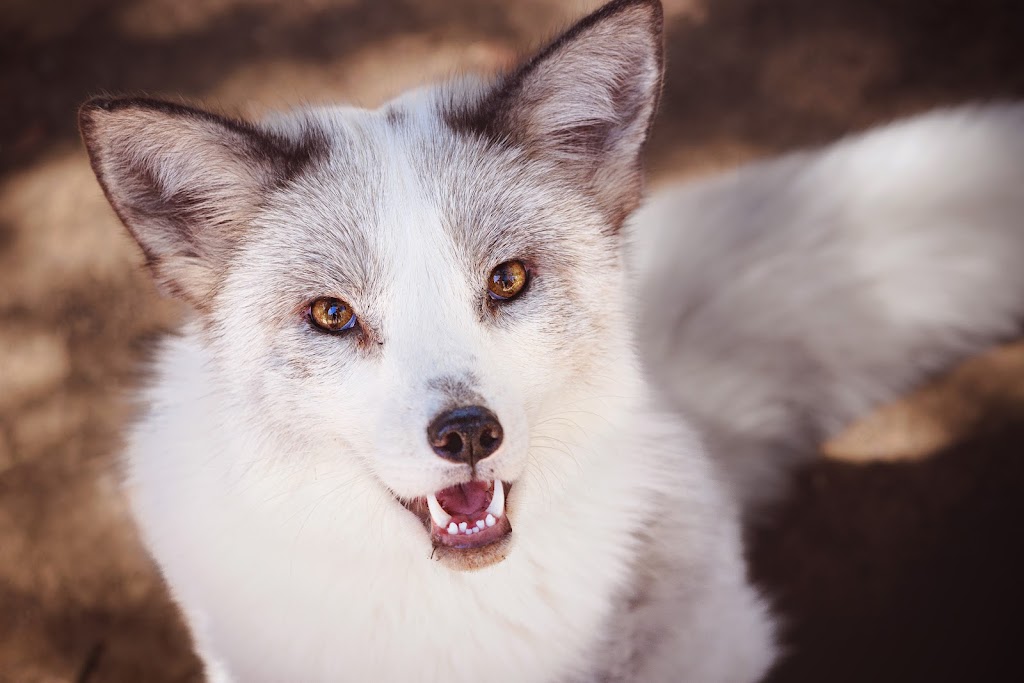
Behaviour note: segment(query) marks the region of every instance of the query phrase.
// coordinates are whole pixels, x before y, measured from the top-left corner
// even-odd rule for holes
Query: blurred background
[[[108,208],[93,178],[75,129],[75,108],[91,94],[139,92],[197,102],[231,114],[250,115],[303,103],[343,100],[371,106],[409,86],[464,70],[494,69],[599,3],[588,0],[0,0],[0,682],[198,681],[203,678],[179,618],[127,517],[115,463],[121,429],[130,415],[126,396],[143,376],[147,349],[182,313],[157,296],[141,266],[141,256]],[[772,681],[1024,681],[1024,661],[1017,653],[1024,610],[1024,345],[1017,342],[976,358],[896,404],[884,407],[822,447],[822,460],[798,476],[794,496],[753,533],[752,570],[783,616],[787,656]],[[668,83],[647,160],[654,180],[708,174],[754,159],[822,143],[886,120],[945,104],[1024,96],[1024,4],[1016,0],[666,0]]]

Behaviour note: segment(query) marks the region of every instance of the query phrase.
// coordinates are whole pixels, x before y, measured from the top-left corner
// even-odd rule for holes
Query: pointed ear
[[[555,159],[571,168],[573,173],[590,184],[595,198],[607,205],[610,218],[619,223],[639,202],[642,185],[640,154],[647,137],[660,94],[663,73],[662,10],[659,0],[615,0],[580,21],[546,48],[501,81],[478,101],[453,110],[449,119],[453,127],[521,145],[532,154]]]
[[[111,205],[141,247],[160,284],[201,309],[217,283],[218,276],[244,231],[264,192],[289,180],[317,155],[316,137],[307,135],[297,142],[251,125],[187,107],[153,100],[96,98],[81,107],[78,122],[94,171]]]

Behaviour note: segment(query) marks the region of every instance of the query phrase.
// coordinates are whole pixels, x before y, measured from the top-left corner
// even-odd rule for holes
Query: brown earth
[[[537,0],[292,0],[5,0],[0,11],[0,477],[0,682],[195,681],[202,677],[172,604],[133,532],[118,487],[114,454],[128,413],[123,395],[136,384],[149,341],[174,324],[180,311],[156,296],[140,266],[140,255],[117,224],[93,180],[75,134],[75,107],[90,94],[130,91],[189,98],[229,112],[250,113],[301,102],[344,99],[370,105],[408,85],[460,69],[498,65],[596,2]],[[867,419],[823,449],[830,457],[799,475],[792,498],[754,535],[753,570],[785,617],[788,652],[772,681],[1024,681],[1024,664],[1016,652],[1024,602],[1021,524],[1024,500],[1024,345],[1018,343],[974,360],[934,385]],[[702,174],[756,158],[822,142],[890,118],[941,104],[1024,95],[1024,4],[1008,0],[668,0],[668,87],[649,156],[655,177]]]

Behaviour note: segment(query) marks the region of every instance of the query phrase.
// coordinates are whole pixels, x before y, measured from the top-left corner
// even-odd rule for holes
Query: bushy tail
[[[951,363],[1020,333],[1024,312],[1024,105],[993,105],[939,111],[855,136],[818,151],[799,153],[703,181],[666,189],[654,196],[632,223],[633,257],[642,312],[641,347],[653,377],[679,409],[699,425],[744,499],[751,503],[774,493],[785,464],[814,451],[823,440],[876,404],[895,397]]]

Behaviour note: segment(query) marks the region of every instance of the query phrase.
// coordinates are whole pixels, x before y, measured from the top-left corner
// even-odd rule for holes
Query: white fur
[[[1024,307],[1024,105],[1003,104],[940,110],[851,137],[819,151],[792,154],[705,180],[663,188],[633,219],[633,268],[645,307],[640,338],[644,359],[657,370],[651,374],[675,406],[698,425],[747,504],[774,497],[779,488],[780,462],[811,455],[819,444],[874,405],[893,398],[957,360],[1020,333]]]
[[[736,510],[716,481],[695,435],[675,418],[653,409],[633,352],[623,273],[597,238],[599,217],[578,206],[573,259],[582,272],[608,270],[576,308],[578,340],[550,339],[524,328],[494,334],[464,304],[476,287],[441,221],[432,187],[412,168],[406,147],[363,115],[341,110],[316,114],[325,126],[351,128],[353,115],[372,131],[376,154],[387,158],[373,187],[379,211],[371,238],[385,285],[369,304],[353,298],[355,307],[381,320],[379,358],[318,364],[325,381],[306,381],[298,394],[266,361],[279,328],[275,314],[248,308],[279,269],[276,247],[275,223],[294,223],[285,207],[261,218],[268,241],[251,242],[218,293],[214,317],[246,325],[244,335],[189,329],[160,354],[154,386],[144,398],[151,410],[133,432],[128,453],[130,490],[145,537],[191,622],[199,650],[223,680],[323,680],[514,681],[629,680],[646,670],[648,680],[755,681],[771,662],[769,626],[763,607],[745,578]],[[424,528],[392,495],[420,496],[448,485],[462,470],[430,453],[422,429],[440,402],[424,383],[445,376],[467,377],[506,425],[506,446],[479,466],[484,476],[515,481],[508,503],[515,542],[506,561],[472,574],[455,573],[434,561]],[[353,353],[334,337],[290,340],[306,356]],[[428,113],[409,112],[418,140],[440,135]],[[638,575],[657,568],[687,580],[663,583],[659,573],[637,586]],[[533,194],[530,201],[572,211],[565,198]],[[310,214],[301,228],[307,239],[317,239],[317,223],[331,220]],[[261,373],[262,388],[253,395],[253,369]],[[546,326],[542,308],[530,328]],[[328,166],[324,178],[346,171]],[[319,176],[309,188],[324,192]]]
[[[778,443],[797,453],[807,421],[818,431],[919,379],[923,373],[1011,331],[1024,294],[1020,195],[1021,106],[937,113],[842,142],[832,148],[755,166],[717,179],[664,190],[633,222],[634,265],[648,314],[639,337],[662,387],[713,441],[745,445],[709,463],[692,429],[661,409],[639,374],[621,279],[594,285],[608,326],[577,350],[524,334],[505,347],[457,305],[469,285],[418,175],[393,146],[385,185],[382,254],[393,286],[401,288],[406,275],[431,285],[395,293],[382,360],[347,370],[334,391],[272,396],[271,407],[302,423],[285,435],[244,390],[275,328],[210,341],[196,328],[167,344],[147,399],[151,411],[133,432],[129,458],[132,497],[146,538],[192,624],[199,649],[222,680],[586,681],[756,681],[774,657],[764,606],[746,580],[736,502],[765,496],[786,463]],[[433,561],[425,531],[382,484],[411,496],[445,486],[450,466],[424,452],[415,461],[385,459],[412,450],[437,397],[406,390],[437,374],[476,375],[480,390],[506,416],[522,411],[523,425],[510,430],[529,450],[510,449],[491,464],[493,475],[517,481],[509,504],[516,542],[506,561],[476,573],[458,574]],[[227,279],[217,310],[229,316],[266,278],[256,263]],[[372,432],[409,441],[372,441],[333,433],[320,424],[331,415],[356,434],[360,420],[377,426]],[[800,375],[808,359],[827,364],[831,372]],[[581,262],[597,258],[582,232]],[[416,215],[415,230],[401,216]]]
[[[575,402],[574,424],[555,433],[572,447],[573,458],[551,461],[541,476],[519,480],[512,513],[517,543],[507,560],[478,572],[459,575],[432,561],[424,530],[378,486],[336,453],[304,453],[301,458],[319,462],[284,474],[268,465],[283,455],[268,444],[254,443],[232,426],[246,422],[225,406],[203,376],[204,353],[189,337],[170,343],[162,359],[163,377],[149,397],[155,410],[133,435],[132,461],[132,494],[148,540],[193,626],[200,651],[218,658],[237,680],[470,680],[485,676],[500,681],[586,680],[600,670],[627,666],[628,661],[607,661],[606,640],[628,653],[631,631],[643,633],[659,622],[679,633],[653,634],[667,639],[674,673],[696,681],[755,680],[770,660],[763,610],[745,580],[735,513],[714,482],[694,438],[673,421],[619,399]],[[659,586],[647,613],[609,620],[630,587],[641,546],[641,526],[653,520],[664,571],[686,580]]]
[[[376,112],[341,107],[295,112],[258,127],[148,100],[100,100],[82,109],[83,132],[103,187],[165,284],[196,307],[194,320],[161,350],[126,452],[128,488],[141,530],[186,615],[210,678],[215,681],[630,682],[750,683],[763,677],[776,655],[766,607],[747,579],[741,539],[742,507],[775,491],[784,466],[838,424],[955,359],[1011,332],[1024,309],[1022,107],[974,109],[925,117],[838,144],[661,193],[633,219],[631,257],[619,228],[640,194],[639,153],[657,97],[661,14],[656,0],[617,0],[515,74],[488,88],[475,81],[412,92]],[[437,560],[422,522],[401,504],[475,476],[513,482],[506,509],[514,531],[504,560],[464,574]],[[440,411],[465,400],[486,406],[501,418],[505,441],[474,470],[434,454],[425,427]],[[303,314],[308,302],[322,295],[346,299],[360,324],[341,337],[317,333]],[[487,298],[486,280],[496,264],[524,258],[536,275],[522,298],[500,305]],[[577,79],[580,63],[612,78]]]

